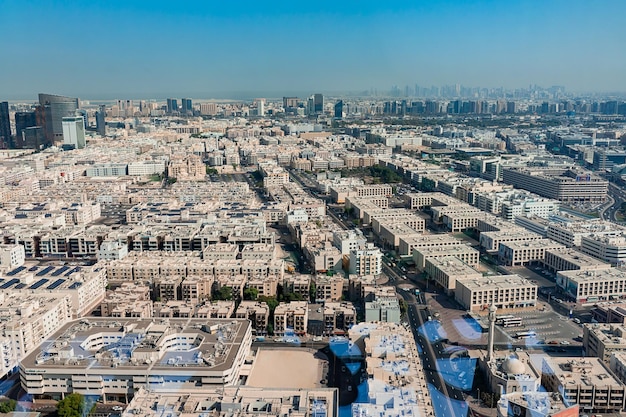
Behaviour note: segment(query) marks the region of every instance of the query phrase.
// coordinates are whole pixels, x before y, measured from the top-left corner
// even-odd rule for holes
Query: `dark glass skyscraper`
[[[100,105],[99,110],[95,112],[96,124],[96,130],[99,135],[104,137],[106,133],[106,123],[105,119],[106,113],[106,108],[104,105]]]
[[[16,129],[15,142],[15,147],[24,147],[23,132],[24,129],[37,126],[36,114],[33,110],[33,112],[15,112],[15,125]]]
[[[75,116],[78,105],[78,98],[74,98],[56,95],[44,94],[39,94],[39,103],[43,108],[45,116],[45,122],[44,129],[47,142],[52,143],[63,140],[63,134],[62,121],[63,117],[71,117]]]
[[[340,100],[334,105],[334,117],[338,119],[342,119],[343,117],[343,102],[344,101]]]
[[[0,147],[6,149],[10,149],[14,148],[14,143],[12,139],[11,134],[9,114],[9,109],[8,102],[0,102]]]
[[[170,114],[174,112],[178,112],[178,108],[177,99],[172,98],[168,98],[167,101],[167,113]]]
[[[318,93],[314,94],[313,98],[314,112],[317,114],[322,114],[324,111],[324,102],[323,95]]]
[[[189,114],[189,115],[193,114],[193,110],[192,99],[186,98],[184,98],[180,101],[182,101],[182,113],[185,114]]]

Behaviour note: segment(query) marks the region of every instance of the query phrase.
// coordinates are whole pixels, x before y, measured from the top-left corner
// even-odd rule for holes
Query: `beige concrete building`
[[[124,317],[147,318],[152,317],[152,302],[150,298],[150,287],[131,282],[123,284],[119,287],[112,291],[109,291],[104,299],[100,304],[100,312],[103,317]]]
[[[541,235],[517,228],[511,231],[504,229],[500,231],[493,231],[480,233],[479,241],[481,248],[488,252],[492,252],[498,253],[500,243],[515,242],[522,242],[541,239]]]
[[[585,254],[573,248],[566,248],[568,249],[546,250],[543,265],[553,272],[571,270],[601,270],[611,268],[610,264],[606,263],[591,256]]]
[[[178,391],[162,392],[140,389],[135,393],[133,399],[123,413],[121,417],[132,417],[139,415],[146,417],[157,417],[182,415],[199,416],[205,414],[212,408],[220,410],[221,414],[235,413],[242,417],[255,417],[261,413],[267,417],[284,417],[285,414],[302,417],[338,417],[339,400],[337,388],[293,388],[287,387],[280,389],[274,388],[243,386],[238,385],[215,388],[205,388],[201,391],[189,391],[182,394]]]
[[[423,234],[419,235],[412,235],[399,238],[399,255],[412,255],[414,248],[447,246],[455,246],[463,242],[448,234]]]
[[[520,242],[515,241],[507,242],[501,242],[499,246],[498,258],[501,263],[507,266],[520,266],[537,263],[543,263],[548,250],[557,251],[565,248],[565,246],[548,239],[537,239],[533,240]]]
[[[473,279],[457,281],[455,293],[455,298],[466,310],[478,312],[486,311],[490,305],[494,304],[499,310],[508,310],[531,309],[535,308],[537,304],[537,285],[532,283],[526,279],[516,275],[500,275],[485,277],[482,279]]]
[[[313,279],[316,289],[315,301],[320,302],[337,302],[341,300],[343,293],[344,285],[346,284],[345,279],[340,276],[334,276],[330,277],[325,275],[316,275]],[[308,292],[304,298],[304,299],[308,299]]]
[[[439,258],[433,257],[425,259],[425,266],[424,270],[433,281],[451,296],[456,288],[456,282],[460,280],[469,279],[481,280],[483,275],[465,263],[455,256],[446,256]]]
[[[296,335],[302,335],[306,334],[308,322],[308,303],[305,301],[294,301],[287,303],[282,303],[277,306],[274,312],[274,334],[281,336],[285,334],[290,328]]]
[[[460,243],[456,245],[428,247],[414,248],[412,256],[417,269],[421,271],[425,268],[427,259],[432,258],[442,258],[450,256],[456,257],[466,264],[473,268],[478,267],[479,263],[480,253],[475,249],[465,244]]]
[[[593,270],[582,270],[558,271],[556,278],[556,284],[560,288],[569,296],[577,302],[592,302],[613,300],[622,298],[626,296],[626,272],[616,268]]]
[[[267,334],[267,328],[269,317],[269,308],[266,303],[255,301],[242,301],[235,312],[235,318],[242,319],[247,319],[251,321],[252,325],[253,333],[257,335],[263,335]]]
[[[548,391],[561,393],[565,403],[579,405],[581,411],[588,413],[602,413],[619,412],[623,410],[625,405],[625,386],[617,380],[608,367],[599,358],[592,358],[544,357],[542,368],[542,384]]]
[[[323,308],[324,333],[327,335],[337,335],[346,333],[356,322],[356,310],[353,304],[348,302],[325,302]]]
[[[595,357],[599,358],[607,364],[611,356],[615,352],[619,352],[626,351],[626,327],[622,324],[584,324],[583,331],[583,349],[586,356]]]

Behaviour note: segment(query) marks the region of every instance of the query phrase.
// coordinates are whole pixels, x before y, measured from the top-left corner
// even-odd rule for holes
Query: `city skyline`
[[[193,2],[182,5],[165,2],[134,2],[130,4],[94,2],[54,4],[31,2],[5,2],[0,22],[13,39],[0,45],[0,53],[12,64],[3,67],[0,88],[7,100],[22,99],[50,90],[87,99],[122,97],[157,98],[169,96],[161,91],[177,91],[176,95],[234,98],[262,95],[277,97],[291,92],[356,93],[373,89],[384,91],[395,85],[401,87],[459,84],[473,86],[519,88],[533,84],[545,86],[565,85],[569,91],[590,92],[626,92],[626,83],[621,75],[626,68],[626,57],[619,43],[626,31],[618,21],[626,8],[622,2],[605,2],[601,8],[587,2],[517,2],[513,4],[489,1],[468,6],[458,1],[431,2],[427,4],[397,3],[393,5],[366,2],[337,4],[326,2],[285,7],[281,4],[239,3],[235,5]],[[62,28],[54,24],[59,21],[72,22]]]

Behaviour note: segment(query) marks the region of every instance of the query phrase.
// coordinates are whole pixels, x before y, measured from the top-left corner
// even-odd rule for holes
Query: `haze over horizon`
[[[51,92],[89,99],[124,97],[161,99],[162,94],[233,98],[259,95],[280,96],[295,92],[360,92],[372,89],[387,91],[393,86],[462,84],[468,86],[522,88],[534,83],[542,86],[565,85],[568,91],[626,92],[626,50],[621,43],[626,34],[621,18],[626,14],[626,2],[616,0],[599,3],[579,1],[521,2],[483,1],[470,5],[458,0],[427,2],[404,1],[389,3],[362,1],[302,3],[220,2],[119,1],[67,2],[56,4],[40,1],[1,1],[0,25],[8,36],[0,45],[0,55],[5,63],[0,70],[0,99],[36,99],[37,92]]]

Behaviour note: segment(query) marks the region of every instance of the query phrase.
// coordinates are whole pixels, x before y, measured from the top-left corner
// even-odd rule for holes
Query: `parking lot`
[[[502,328],[502,331],[510,337],[512,343],[529,344],[527,343],[546,344],[564,344],[581,345],[580,340],[576,340],[582,333],[582,327],[568,318],[553,311],[546,305],[546,311],[537,311],[518,313],[513,314],[517,317],[522,318],[522,327],[514,327]],[[520,340],[515,338],[516,333],[533,331],[537,334],[535,338],[524,339]]]

